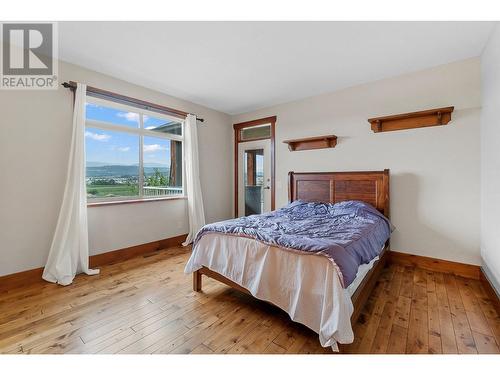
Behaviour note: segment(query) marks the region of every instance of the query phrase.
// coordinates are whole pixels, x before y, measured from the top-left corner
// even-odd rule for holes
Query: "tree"
[[[166,176],[160,172],[159,168],[155,168],[153,174],[150,176],[146,178],[146,182],[147,186],[155,186],[159,187],[168,185],[168,181]]]

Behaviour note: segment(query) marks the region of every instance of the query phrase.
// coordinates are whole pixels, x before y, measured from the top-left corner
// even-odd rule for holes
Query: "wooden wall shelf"
[[[330,148],[334,148],[337,143],[337,136],[333,135],[327,135],[323,136],[313,137],[289,140],[282,141],[287,144],[290,151],[296,151],[316,149]]]
[[[454,109],[453,105],[452,107],[447,107],[415,112],[396,115],[380,117],[368,119],[368,122],[370,122],[372,131],[376,133],[379,132],[402,130],[424,127],[446,125],[451,121],[451,114]]]

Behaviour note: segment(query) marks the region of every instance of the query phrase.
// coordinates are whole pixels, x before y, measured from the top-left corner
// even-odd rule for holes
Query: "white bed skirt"
[[[323,347],[331,346],[333,350],[338,351],[337,343],[347,344],[352,342],[354,338],[350,318],[353,312],[353,305],[350,297],[374,263],[379,258],[374,259],[371,263],[360,267],[356,279],[347,289],[343,289],[334,265],[325,256],[303,254],[284,250],[277,247],[267,245],[253,239],[215,233],[210,233],[203,236],[194,248],[184,273],[191,273],[204,266],[224,276],[245,288],[256,298],[270,302],[287,312],[292,320],[303,324],[318,333],[320,342]]]

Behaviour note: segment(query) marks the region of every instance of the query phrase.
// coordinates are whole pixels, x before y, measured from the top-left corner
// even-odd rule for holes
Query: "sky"
[[[86,161],[104,163],[111,165],[133,165],[139,163],[139,136],[137,135],[120,132],[110,131],[87,127],[85,132],[86,148]],[[139,128],[139,116],[137,113],[127,112],[90,103],[86,103],[86,118],[92,120],[102,121],[119,125],[136,128]],[[144,137],[144,165],[153,164],[161,164],[166,166],[170,166],[170,140],[166,139],[151,137]],[[165,120],[151,117],[144,115],[144,127],[153,129],[156,126],[164,124]]]

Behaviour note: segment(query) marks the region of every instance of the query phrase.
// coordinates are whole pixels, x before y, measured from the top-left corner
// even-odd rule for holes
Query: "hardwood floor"
[[[100,276],[78,276],[70,287],[62,287],[41,281],[36,283],[0,292],[0,353],[317,353],[331,353],[330,349],[321,348],[317,335],[302,325],[291,322],[286,313],[273,306],[256,300],[210,279],[204,279],[203,293],[193,293],[191,275],[184,275],[183,269],[190,252],[182,248],[171,248],[126,261],[102,267]],[[356,338],[353,344],[342,347],[342,351],[350,353],[499,353],[500,317],[478,281],[413,268],[390,265],[383,272],[364,310],[354,328]]]

